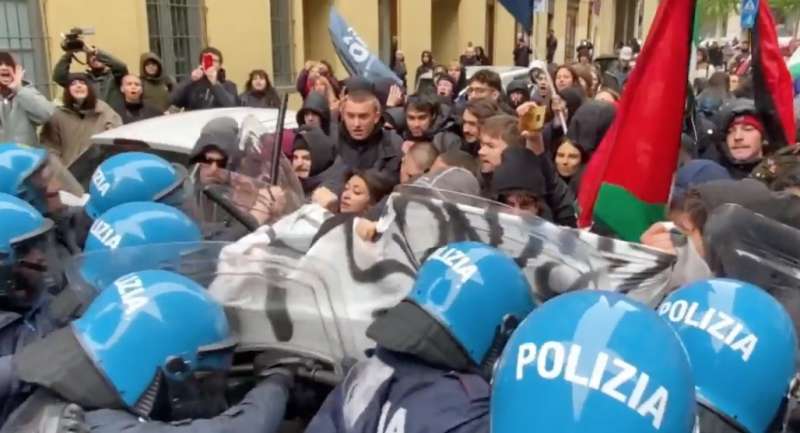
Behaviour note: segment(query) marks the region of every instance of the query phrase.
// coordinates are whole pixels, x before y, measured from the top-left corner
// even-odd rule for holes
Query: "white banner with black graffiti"
[[[539,300],[543,301],[560,293],[586,288],[619,291],[654,306],[670,288],[670,278],[675,257],[645,247],[554,225],[541,219],[516,215],[501,205],[478,198],[427,189],[405,189],[402,194],[393,194],[378,225],[380,236],[375,242],[362,240],[356,233],[357,218],[347,220],[318,239],[301,260],[287,262],[283,282],[304,281],[303,289],[283,290],[284,296],[269,295],[262,284],[245,284],[251,288],[244,297],[240,289],[247,279],[242,277],[239,285],[233,279],[212,286],[214,294],[228,306],[240,309],[236,325],[245,332],[246,344],[258,346],[259,340],[268,345],[279,341],[296,347],[313,348],[334,347],[337,356],[361,358],[364,350],[374,345],[364,334],[375,313],[397,304],[410,290],[419,264],[437,247],[453,241],[474,240],[494,245],[514,257],[523,267]],[[272,227],[266,227],[227,248],[234,257],[259,257],[265,261],[270,255],[270,243],[294,247],[295,252],[308,245],[328,213],[314,205],[308,205]],[[323,340],[335,334],[336,344]],[[251,273],[261,275],[262,271],[254,268]]]

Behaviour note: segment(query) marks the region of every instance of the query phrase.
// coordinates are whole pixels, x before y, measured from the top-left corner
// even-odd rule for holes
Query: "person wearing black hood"
[[[302,108],[296,113],[296,121],[299,126],[319,127],[327,134],[335,138],[335,135],[331,132],[337,130],[331,121],[331,110],[327,98],[319,92],[311,91],[304,101]]]
[[[523,137],[518,127],[518,119],[501,113],[487,119],[481,127],[480,168],[483,178],[484,196],[489,197],[493,196],[491,188],[494,171],[502,163],[504,151],[516,147],[524,148],[527,144],[539,160],[540,171],[545,180],[546,191],[544,197],[546,202],[552,211],[554,223],[574,227],[576,223],[575,206],[575,196],[564,181],[559,178],[550,158],[544,151],[541,141],[541,133],[532,135],[526,131]],[[529,103],[520,107],[520,111],[526,112],[533,103]]]
[[[502,162],[495,168],[491,183],[492,198],[513,208],[519,212],[532,214],[543,218],[552,221],[552,213],[547,205],[545,200],[546,190],[546,184],[540,160],[532,151],[523,147],[510,147],[502,153]]]
[[[222,67],[223,61],[222,53],[217,49],[209,46],[201,51],[198,61],[202,63],[203,56],[207,54],[213,58],[212,65],[206,69],[202,64],[192,71],[190,78],[185,80],[174,89],[170,98],[171,104],[187,110],[194,110],[238,106],[236,84],[225,79],[225,71]]]
[[[324,207],[333,208],[344,186],[342,182],[346,173],[359,169],[374,169],[381,173],[394,184],[399,183],[399,172],[402,155],[401,147],[402,141],[398,135],[382,128],[382,115],[380,103],[374,93],[361,90],[349,90],[342,106],[342,127],[338,132],[337,157],[333,165],[325,172],[323,184],[313,195],[313,200]]]
[[[166,112],[170,106],[170,93],[176,85],[174,78],[170,76],[164,71],[163,64],[159,56],[151,52],[142,54],[140,64],[140,77],[142,81],[143,93],[143,103],[153,106],[162,112]]]
[[[199,173],[201,183],[206,184],[215,183],[215,175],[217,170],[225,170],[236,171],[241,161],[242,155],[238,146],[239,126],[235,119],[228,117],[218,117],[207,122],[204,126],[200,136],[197,140],[193,149],[189,156],[189,165],[202,164]]]
[[[245,86],[245,92],[239,96],[241,106],[260,108],[279,108],[281,104],[281,100],[272,84],[267,72],[261,69],[257,69],[250,72],[248,80]]]
[[[737,99],[720,111],[716,122],[720,137],[718,142],[720,154],[720,164],[727,168],[734,179],[741,179],[749,176],[753,170],[761,161],[769,149],[766,132],[763,121],[755,106],[754,101],[749,99]]]
[[[310,198],[314,190],[321,184],[323,179],[320,175],[332,165],[336,156],[334,142],[323,130],[318,127],[304,126],[299,128],[295,136],[292,154],[292,166],[294,171],[301,183],[306,197]]]
[[[112,106],[121,106],[123,97],[120,91],[121,80],[128,72],[127,65],[114,57],[109,53],[85,44],[86,64],[89,68],[84,74],[88,84],[92,86],[97,99],[105,102]],[[70,66],[75,53],[68,50],[60,59],[54,67],[52,80],[64,88],[69,87],[71,82]]]
[[[434,145],[439,153],[443,153],[453,149],[461,149],[462,141],[460,137],[448,129],[452,127],[452,119],[442,111],[439,102],[433,95],[422,94],[420,95],[411,95],[408,99],[405,106],[406,126],[403,136],[406,142],[412,142],[429,141]]]
[[[612,104],[604,101],[596,100],[592,100],[585,103],[575,112],[570,121],[567,136],[568,140],[583,149],[586,154],[585,157],[587,161],[600,144],[605,134],[613,122],[616,112],[616,107]]]
[[[516,79],[513,80],[507,85],[506,90],[507,95],[513,109],[515,109],[524,103],[530,101],[530,92],[526,80]]]
[[[565,88],[557,92],[557,97],[552,98],[551,103],[550,112],[552,116],[551,120],[545,124],[542,134],[544,141],[545,147],[552,152],[553,148],[560,142],[564,135],[565,128],[561,125],[561,113],[568,127],[572,118],[583,104],[585,100],[585,93],[582,87],[578,85],[574,85]]]

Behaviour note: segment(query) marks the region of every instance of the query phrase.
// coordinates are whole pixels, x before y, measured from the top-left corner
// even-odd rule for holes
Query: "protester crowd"
[[[164,270],[148,270],[142,265],[174,254],[168,247],[114,263],[139,266],[131,273],[90,259],[134,247],[209,241],[234,242],[304,205],[317,206],[327,213],[314,241],[348,221],[362,243],[378,242],[390,196],[407,185],[483,198],[511,214],[576,229],[581,178],[613,123],[641,49],[636,40],[618,47],[615,61],[601,65],[590,40],[579,43],[572,63],[551,63],[559,41],[549,33],[545,66],[504,84],[483,47],[469,45],[458,59],[439,59],[423,50],[417,67],[398,50],[389,66],[398,78],[336,77],[329,59],[307,60],[295,83],[304,103],[296,113],[297,128],[271,140],[284,154],[303,195],[294,203],[288,187],[266,184],[240,144],[241,125],[228,116],[206,123],[184,167],[148,153],[124,152],[99,162],[89,183],[87,203],[65,205],[61,192],[83,192],[66,171],[91,146],[90,137],[98,132],[177,111],[233,107],[279,108],[281,101],[266,70],[251,71],[242,94],[225,72],[223,52],[205,47],[187,79],[175,83],[155,53],[142,54],[137,75],[111,53],[85,46],[87,72],[69,72],[76,53],[67,51],[54,68],[52,80],[64,89],[59,106],[23,80],[24,71],[8,51],[0,56],[0,225],[0,269],[5,277],[0,300],[0,433],[42,422],[37,408],[46,406],[63,431],[202,432],[274,432],[288,413],[303,412],[293,390],[304,364],[291,357],[249,359],[258,383],[233,402],[213,373],[229,373],[235,344],[223,309],[201,283]],[[674,277],[680,282],[655,310],[612,291],[583,291],[555,296],[540,306],[519,263],[488,245],[465,241],[442,246],[421,263],[409,294],[397,305],[375,313],[366,333],[377,344],[368,358],[357,363],[308,416],[308,432],[490,431],[538,430],[595,432],[793,431],[798,317],[796,294],[774,295],[768,281],[733,271],[716,272],[720,246],[708,244],[710,235],[725,240],[711,220],[732,203],[792,229],[800,229],[800,144],[777,142],[769,134],[773,114],[757,110],[749,43],[708,43],[697,50],[683,125],[680,155],[667,216],[642,235],[640,244],[677,257],[687,244],[692,253],[674,271],[689,267],[706,269],[706,278]],[[243,217],[212,217],[204,193],[225,185],[234,199],[254,196]],[[79,273],[90,288],[70,285],[54,264],[90,252]],[[516,65],[527,66],[534,56],[527,39],[520,37],[513,53]],[[558,404],[584,396],[592,404],[578,410]],[[613,237],[614,233],[596,223],[593,233]],[[787,257],[779,265],[796,267],[797,257]],[[795,100],[795,116],[800,118],[800,93]],[[467,75],[467,66],[487,66]],[[713,279],[723,274],[743,281]]]

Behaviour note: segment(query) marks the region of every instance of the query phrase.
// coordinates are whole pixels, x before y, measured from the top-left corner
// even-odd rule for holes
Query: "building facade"
[[[60,48],[61,34],[76,26],[94,33],[85,37],[86,41],[110,52],[127,63],[131,72],[139,72],[139,55],[152,51],[163,57],[166,71],[180,79],[185,78],[198,63],[198,52],[208,44],[223,51],[227,77],[242,87],[250,70],[260,68],[271,72],[275,86],[291,89],[296,75],[307,59],[325,59],[332,63],[338,77],[347,75],[336,57],[328,35],[328,10],[334,6],[374,52],[388,63],[395,48],[404,51],[411,81],[423,50],[431,50],[436,60],[442,63],[457,59],[469,43],[483,47],[496,65],[512,65],[515,40],[520,30],[513,18],[497,0],[0,0],[0,48],[14,51],[26,69],[26,78],[55,97],[59,90],[49,81],[52,67],[64,53]],[[536,56],[544,59],[547,28],[552,26],[559,41],[555,62],[568,61],[574,57],[574,48],[581,39],[594,40],[598,53],[611,53],[617,41],[627,41],[633,37],[644,38],[659,0],[549,0],[545,11],[536,14],[532,39]],[[79,70],[85,67],[73,61],[73,69]],[[292,106],[300,103],[294,97]]]

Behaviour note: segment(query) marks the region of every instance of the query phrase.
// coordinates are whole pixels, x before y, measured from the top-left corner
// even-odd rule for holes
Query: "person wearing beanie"
[[[193,110],[213,108],[234,107],[238,105],[238,91],[235,83],[226,79],[222,53],[217,49],[210,46],[201,51],[198,60],[199,66],[192,71],[190,77],[179,84],[172,92],[170,98],[171,104],[187,110]],[[209,68],[205,69],[202,64],[203,55],[210,55],[213,59],[212,64]]]
[[[335,122],[332,122],[332,115],[329,103],[326,97],[320,93],[312,91],[307,96],[303,102],[303,107],[296,113],[296,121],[299,126],[316,127],[320,128],[327,134],[333,137],[332,130],[339,130],[335,128]]]
[[[719,141],[720,149],[720,164],[726,167],[734,179],[741,179],[749,176],[754,169],[762,160],[769,150],[769,144],[764,123],[755,107],[754,101],[750,99],[737,99],[722,109],[717,120],[718,131],[721,137]]]
[[[494,199],[514,208],[518,211],[528,213],[552,220],[552,215],[545,201],[546,189],[546,183],[540,160],[533,152],[526,148],[518,147],[510,147],[503,152],[502,161],[495,169],[491,185],[491,192]]]
[[[93,88],[97,99],[105,102],[112,107],[120,107],[123,103],[123,96],[120,90],[122,78],[129,73],[127,65],[109,53],[92,46],[85,45],[86,61],[88,68],[85,73],[88,82]],[[70,51],[64,53],[53,69],[53,81],[65,88],[69,87],[71,74],[70,69],[75,53]]]
[[[679,168],[676,174],[670,201],[670,213],[674,210],[681,209],[688,190],[702,184],[719,180],[730,180],[731,176],[725,168],[714,161],[703,159],[698,159],[690,161]]]
[[[21,65],[17,64],[13,56],[8,51],[0,51],[0,142],[12,142],[35,146],[39,144],[37,133],[37,127],[47,122],[53,115],[55,108],[36,88],[23,80],[24,71]]]
[[[297,130],[294,141],[292,155],[292,163],[293,169],[300,181],[307,197],[321,184],[322,180],[321,174],[333,164],[336,156],[334,142],[323,130],[317,127],[304,126]]]
[[[58,107],[52,117],[43,127],[40,136],[41,143],[54,154],[60,157],[65,166],[69,166],[79,158],[81,154],[91,146],[91,138],[94,134],[123,125],[119,114],[107,103],[97,98],[94,87],[88,74],[80,73],[69,74],[62,96],[63,106]]]
[[[515,79],[509,83],[506,89],[506,92],[512,107],[515,109],[525,102],[530,101],[530,93],[527,82],[521,79]]]

